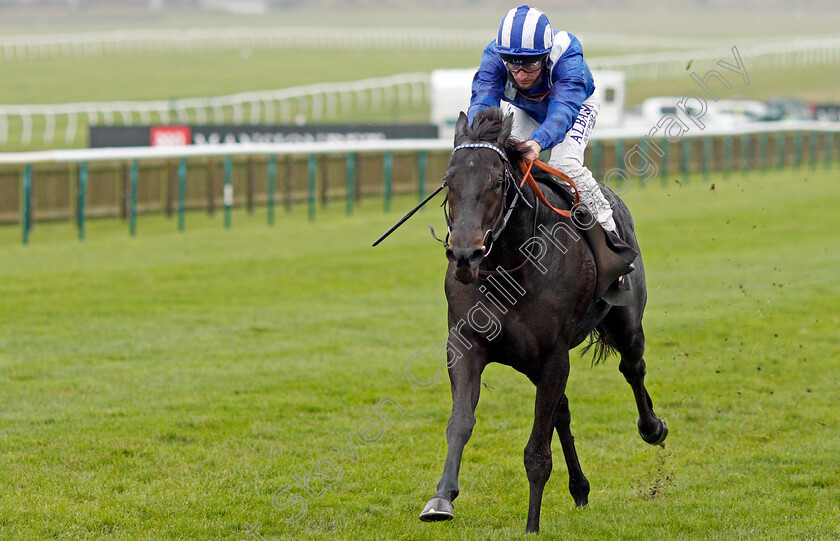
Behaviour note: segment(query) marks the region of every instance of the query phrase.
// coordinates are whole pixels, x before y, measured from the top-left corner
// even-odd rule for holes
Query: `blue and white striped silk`
[[[553,36],[550,24],[546,15],[538,9],[523,5],[508,12],[501,23],[496,42],[497,52],[510,54],[529,55],[543,54],[551,49]]]

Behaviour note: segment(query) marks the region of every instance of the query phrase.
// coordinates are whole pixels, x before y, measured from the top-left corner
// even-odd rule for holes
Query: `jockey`
[[[576,184],[583,203],[597,219],[605,231],[614,233],[616,229],[611,209],[592,174],[583,164],[585,150],[600,107],[599,96],[589,68],[584,59],[580,41],[573,35],[563,31],[553,32],[547,16],[538,9],[524,5],[508,12],[501,22],[497,38],[485,47],[478,70],[473,79],[471,101],[467,114],[470,124],[480,110],[506,102],[509,113],[513,115],[513,137],[519,140],[526,161],[536,160],[543,149],[551,149],[549,165],[566,173]]]

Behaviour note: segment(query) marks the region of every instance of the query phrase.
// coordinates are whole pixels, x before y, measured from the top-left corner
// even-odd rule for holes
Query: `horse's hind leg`
[[[665,422],[654,414],[652,401],[644,385],[644,380],[646,373],[646,364],[643,357],[645,346],[645,338],[641,323],[632,317],[631,308],[619,307],[613,307],[601,325],[611,343],[620,354],[621,358],[619,369],[631,387],[633,391],[639,415],[638,424],[639,433],[644,441],[650,444],[655,445],[664,441],[668,433],[668,428]]]
[[[565,393],[561,398],[557,407],[558,409],[555,427],[560,440],[569,474],[569,490],[578,507],[582,507],[588,505],[588,496],[590,489],[589,483],[582,471],[576,452],[573,436],[570,429],[570,415],[568,399]]]

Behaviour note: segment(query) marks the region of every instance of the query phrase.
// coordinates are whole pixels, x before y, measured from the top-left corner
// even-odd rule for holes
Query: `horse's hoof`
[[[570,492],[578,508],[586,507],[588,504],[588,495],[590,492],[590,485],[586,478],[576,484],[570,482],[569,486]]]
[[[437,497],[430,500],[426,505],[424,509],[419,516],[420,520],[426,522],[433,522],[451,520],[454,518],[454,508],[453,503],[445,499]]]
[[[666,438],[668,434],[668,429],[667,425],[663,419],[656,419],[660,422],[657,428],[653,433],[645,434],[641,429],[640,422],[638,423],[640,435],[645,442],[652,445],[657,445],[662,443]]]

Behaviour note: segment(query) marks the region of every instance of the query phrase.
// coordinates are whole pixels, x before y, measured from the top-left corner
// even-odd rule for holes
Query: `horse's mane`
[[[485,142],[500,146],[505,152],[511,164],[516,165],[513,169],[514,174],[519,178],[519,164],[522,160],[524,152],[518,148],[519,141],[515,138],[508,136],[504,141],[499,142],[505,128],[505,121],[510,118],[498,107],[488,107],[480,111],[474,119],[471,126],[467,127],[465,134],[471,142]],[[532,170],[533,178],[550,189],[543,191],[547,194],[556,191],[556,182],[551,181],[551,175],[535,166]]]
[[[523,154],[517,147],[519,141],[514,138],[509,136],[500,142],[499,140],[502,136],[507,116],[500,107],[488,107],[478,112],[471,125],[466,128],[466,135],[472,142],[483,142],[500,145],[506,153],[511,163],[515,164],[521,161]]]

